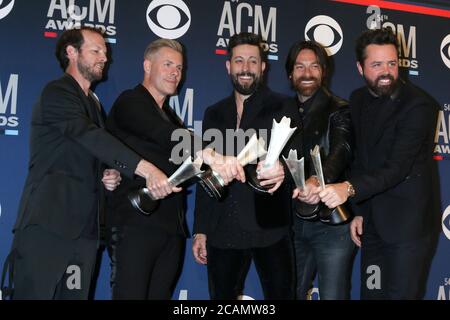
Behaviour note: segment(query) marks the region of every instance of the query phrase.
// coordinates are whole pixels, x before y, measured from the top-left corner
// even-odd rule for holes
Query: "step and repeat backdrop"
[[[142,58],[144,49],[149,42],[160,37],[180,40],[187,48],[187,69],[186,76],[177,96],[170,98],[171,105],[188,126],[201,131],[202,116],[206,107],[230,94],[232,87],[225,68],[226,48],[229,38],[242,30],[261,34],[268,42],[270,67],[267,76],[267,83],[275,90],[293,96],[284,71],[285,58],[292,43],[298,40],[314,39],[326,47],[333,62],[334,72],[329,87],[342,98],[348,98],[352,90],[364,84],[357,72],[354,53],[354,41],[361,32],[369,28],[391,27],[398,35],[400,60],[404,76],[427,91],[439,104],[441,108],[435,139],[435,159],[438,163],[440,175],[441,193],[442,230],[427,285],[426,299],[450,299],[450,43],[450,4],[447,0],[423,1],[307,0],[301,1],[279,0],[75,0],[0,0],[0,262],[2,266],[12,241],[12,228],[27,171],[29,127],[33,104],[45,84],[60,75],[61,71],[54,55],[55,40],[64,30],[79,25],[90,25],[104,29],[112,54],[112,60],[105,80],[96,86],[95,90],[107,112],[120,92],[139,83],[142,78]],[[195,263],[190,252],[191,241],[188,240],[183,269],[173,299],[208,299],[206,268]],[[103,253],[95,294],[95,299],[109,299],[109,257]],[[242,299],[262,299],[262,293],[254,267],[251,266]],[[352,281],[352,299],[359,299],[359,253],[355,258]],[[195,189],[191,188],[188,200],[188,224],[192,226]],[[311,294],[312,299],[319,299],[319,291],[313,287]]]

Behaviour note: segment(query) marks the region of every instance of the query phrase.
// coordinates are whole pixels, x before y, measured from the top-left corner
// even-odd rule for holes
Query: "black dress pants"
[[[295,277],[293,251],[292,243],[289,237],[287,236],[271,246],[245,249],[223,249],[211,246],[207,246],[208,260],[207,268],[208,270],[209,292],[211,300],[236,300],[240,293],[248,271],[249,263],[253,260],[260,279],[265,300],[291,300],[295,298]]]
[[[167,300],[171,299],[176,282],[183,260],[183,256],[185,245],[185,239],[178,235],[171,235],[157,228],[143,228],[123,226],[112,228],[108,249],[111,261],[111,276],[112,300]]]
[[[372,224],[368,223],[363,231],[361,253],[361,300],[381,300],[379,299],[398,300],[422,299],[425,291],[426,277],[428,272],[427,267],[429,264],[431,245],[431,236],[426,236],[418,239],[397,243],[388,243],[382,240]]]
[[[80,238],[76,239],[65,239],[36,225],[31,225],[22,230],[16,232],[14,241],[15,253],[13,276],[14,289],[12,298],[16,300],[83,300],[88,299],[93,273],[95,267],[97,251],[97,240]]]

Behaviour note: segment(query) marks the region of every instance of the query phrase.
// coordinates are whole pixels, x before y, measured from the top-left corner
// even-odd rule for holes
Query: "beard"
[[[80,59],[79,61],[78,59],[77,65],[78,69],[83,77],[90,82],[101,80],[103,76],[103,73],[104,63],[97,63],[103,66],[100,72],[95,68],[96,64],[92,66],[90,66],[84,63],[84,61]]]
[[[369,88],[378,96],[389,96],[395,91],[398,86],[398,78],[396,79],[390,74],[386,75],[382,75],[378,77],[373,81],[369,79],[364,76],[366,82]],[[391,83],[388,85],[380,85],[380,81],[387,79],[391,80]]]
[[[260,85],[261,83],[261,78],[256,76],[256,74],[249,72],[243,72],[232,75],[231,78],[234,89],[238,92],[243,95],[250,95],[254,93]],[[246,84],[240,84],[238,78],[241,76],[245,76],[250,77],[254,80],[250,83]]]
[[[310,97],[320,88],[321,84],[321,80],[315,77],[301,77],[293,81],[293,85],[297,92],[302,96],[306,97]],[[303,81],[314,81],[313,85],[309,86],[304,86],[300,83]]]

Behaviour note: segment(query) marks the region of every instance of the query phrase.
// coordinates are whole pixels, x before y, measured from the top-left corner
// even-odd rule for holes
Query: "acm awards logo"
[[[331,56],[335,54],[339,51],[342,46],[343,42],[343,34],[342,30],[340,26],[336,20],[328,16],[324,15],[318,15],[309,20],[305,28],[304,36],[306,40],[312,40],[321,44],[326,50],[328,55]]]
[[[19,119],[17,115],[17,94],[18,90],[19,74],[10,74],[8,81],[5,86],[5,82],[0,77],[0,135],[19,135],[19,130],[17,129],[19,125]]]
[[[377,6],[373,5],[368,7],[366,13],[370,15],[367,20],[367,28],[370,29],[391,28],[394,33],[396,34],[398,42],[399,62],[399,66],[408,69],[409,75],[419,75],[419,62],[417,59],[416,42],[416,26],[406,26],[402,24],[390,22],[388,16],[381,13],[381,9]]]
[[[4,18],[12,11],[14,4],[15,0],[12,0],[8,3],[7,4],[8,0],[0,0],[0,20]]]
[[[440,50],[441,57],[445,65],[450,69],[450,34],[448,34],[443,40],[441,43]]]
[[[176,113],[178,117],[182,120],[187,127],[192,127],[194,123],[193,122],[193,113],[194,89],[188,87],[185,92],[184,99],[182,103],[180,103],[180,95],[172,96],[170,97],[169,104]]]
[[[244,32],[250,32],[260,34],[266,43],[268,54],[268,59],[273,60],[278,60],[277,27],[277,7],[265,7],[255,4],[250,4],[246,2],[239,2],[239,0],[233,0],[231,1],[224,1],[217,33],[218,38],[216,42],[216,49],[215,53],[221,55],[227,55],[226,51],[230,37],[237,33]]]
[[[64,31],[69,29],[78,28],[83,25],[98,28],[104,31],[106,37],[105,40],[110,43],[116,43],[116,37],[117,32],[115,24],[115,0],[51,0],[48,10],[47,15],[48,20],[45,26],[44,36],[50,38],[56,38],[58,35],[58,31]]]
[[[439,110],[437,125],[436,127],[434,143],[435,143],[434,154],[434,160],[446,160],[450,159],[450,146],[449,142],[450,136],[450,113],[449,115],[450,107],[450,103],[444,103],[443,110]]]
[[[161,38],[176,39],[184,35],[189,29],[191,21],[191,15],[188,6],[181,0],[152,0],[149,5],[146,12],[146,17],[147,23],[152,32]]]

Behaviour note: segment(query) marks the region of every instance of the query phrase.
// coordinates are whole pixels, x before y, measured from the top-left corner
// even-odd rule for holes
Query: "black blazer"
[[[24,186],[17,219],[14,230],[20,230],[30,225],[38,225],[65,238],[72,239],[78,238],[88,223],[94,221],[97,213],[99,196],[101,188],[102,162],[128,176],[132,177],[136,167],[141,158],[127,148],[103,128],[103,121],[98,102],[92,95],[86,96],[76,81],[69,74],[64,74],[60,79],[50,82],[44,89],[33,110],[31,125],[29,172]]]
[[[171,138],[173,132],[178,129],[185,130],[182,122],[169,106],[167,98],[161,111],[154,99],[145,87],[140,84],[133,89],[124,91],[116,100],[108,116],[106,124],[108,130],[128,146],[163,171],[169,177],[180,166],[169,161],[172,156],[172,151],[180,142]],[[158,227],[172,234],[188,235],[185,224],[184,192],[174,193],[159,201],[158,209],[149,216],[143,215],[133,208],[127,197],[129,192],[145,186],[145,180],[139,177],[134,179],[124,178],[119,186],[112,194],[108,202],[109,214],[106,220],[108,226],[119,226]]]
[[[195,210],[194,232],[208,234],[214,231],[219,221],[219,217],[233,208],[233,204],[237,204],[239,223],[245,230],[253,230],[268,229],[286,226],[290,223],[290,198],[291,192],[289,184],[285,183],[277,190],[273,196],[259,196],[249,185],[234,181],[227,187],[234,190],[232,199],[229,195],[221,203],[210,198],[201,187],[197,186]],[[271,91],[267,87],[262,87],[245,101],[244,108],[239,127],[244,130],[253,129],[266,129],[268,133],[268,138],[266,142],[266,149],[270,140],[270,131],[274,119],[279,122],[284,115],[291,118],[291,127],[300,126],[297,122],[298,117],[296,108],[285,104],[286,98]],[[227,98],[206,109],[203,121],[203,131],[213,128],[218,129],[224,136],[227,129],[236,130],[237,114],[234,93]],[[230,155],[237,155],[236,150]],[[226,146],[226,138],[222,144]],[[286,177],[290,174],[286,170]]]
[[[411,84],[402,82],[398,90],[390,97],[380,113],[373,119],[364,120],[364,109],[372,97],[366,87],[354,91],[350,96],[351,113],[355,134],[356,143],[355,158],[352,165],[350,182],[354,185],[356,196],[352,199],[354,204],[354,214],[363,216],[365,224],[371,220],[383,240],[389,242],[405,241],[415,239],[427,234],[432,230],[432,189],[433,143],[437,114],[437,110],[432,102],[417,88]],[[367,130],[367,122],[372,122],[371,126],[372,130]]]

